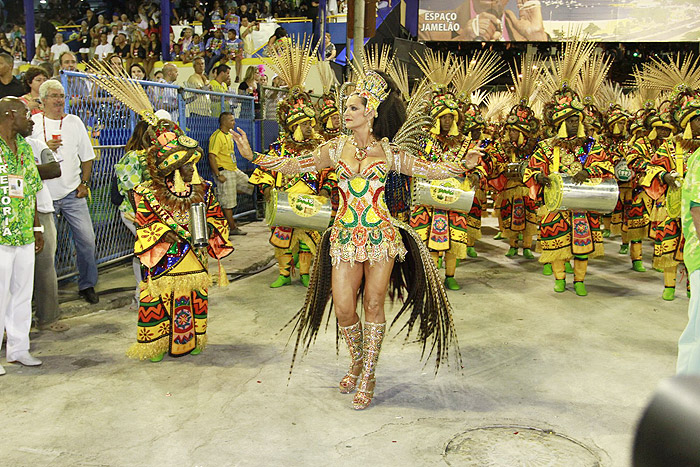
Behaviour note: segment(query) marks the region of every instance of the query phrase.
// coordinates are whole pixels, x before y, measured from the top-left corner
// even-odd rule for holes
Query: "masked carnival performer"
[[[274,157],[292,158],[315,149],[323,142],[323,138],[315,132],[316,116],[311,99],[303,89],[308,69],[303,74],[279,73],[289,90],[289,94],[278,103],[277,118],[280,130],[280,137],[270,145],[269,154]],[[303,285],[308,286],[312,260],[321,236],[314,230],[286,227],[272,227],[270,242],[275,248],[275,256],[278,262],[279,276],[269,287],[277,288],[291,284],[291,277],[294,261],[293,256],[298,253],[300,278]],[[287,174],[269,167],[262,166],[255,169],[248,182],[260,187],[263,191],[265,199],[269,198],[272,189],[292,193],[318,195],[329,197],[335,181],[332,175],[326,177],[324,186],[318,171],[291,174]],[[292,57],[287,51],[297,51],[286,47],[269,58],[276,62],[287,60]],[[289,71],[287,63],[279,66]]]
[[[94,61],[89,68],[91,79],[139,114],[151,127],[147,130],[151,144],[145,156],[150,180],[133,187],[136,230],[135,253],[143,266],[138,323],[137,342],[126,352],[129,357],[159,362],[167,352],[174,357],[200,353],[206,344],[208,305],[207,291],[211,281],[208,270],[208,256],[220,260],[232,252],[233,248],[228,240],[228,225],[210,182],[200,179],[195,164],[204,153],[196,141],[185,135],[174,122],[157,118],[142,87],[121,73],[109,69]],[[204,203],[209,236],[206,248],[195,248],[190,230],[190,207],[195,203]],[[219,285],[223,286],[228,282],[219,260]]]
[[[338,94],[334,89],[335,84],[334,79],[334,75],[327,61],[319,63],[320,69],[319,68],[324,93],[318,100],[316,104],[316,113],[318,116],[318,125],[319,133],[325,142],[340,136],[342,125],[338,101],[340,100]],[[337,177],[333,168],[327,168],[320,172],[320,183],[322,188],[329,192],[334,216],[337,211],[339,200],[339,196],[337,188]],[[327,65],[322,67],[321,63]]]
[[[418,60],[418,65],[429,80],[433,89],[432,100],[426,111],[430,115],[432,122],[420,139],[421,149],[418,156],[429,162],[446,162],[459,163],[470,148],[469,140],[460,132],[458,124],[460,120],[457,102],[452,92],[447,89],[457,69],[456,64],[450,56],[442,57],[431,51],[427,51],[425,57]],[[444,254],[446,276],[444,284],[448,289],[457,290],[461,288],[454,277],[458,259],[466,259],[467,243],[467,213],[452,211],[422,205],[413,207],[409,223],[427,246],[437,267],[440,254]]]
[[[617,84],[613,84],[607,80],[601,87],[599,94],[599,107],[603,112],[604,125],[601,134],[600,142],[615,169],[615,175],[618,181],[619,192],[617,204],[611,214],[602,216],[604,239],[613,235],[621,235],[622,241],[619,253],[625,255],[629,253],[629,240],[623,217],[625,204],[629,204],[632,194],[631,174],[628,169],[626,160],[628,149],[627,127],[630,116],[621,106],[622,88]]]
[[[655,237],[653,267],[664,271],[664,288],[662,298],[669,301],[675,299],[675,287],[678,264],[683,261],[683,248],[685,240],[682,234],[680,219],[680,189],[686,169],[687,160],[700,146],[700,66],[697,58],[690,55],[683,57],[679,56],[668,62],[653,58],[650,63],[644,65],[645,78],[642,85],[671,93],[669,110],[680,133],[674,137],[663,140],[648,164],[645,176],[641,183],[653,200],[665,195],[666,217],[655,227]]]
[[[436,267],[421,240],[409,226],[392,218],[385,203],[385,181],[389,171],[394,170],[410,176],[440,179],[462,174],[476,164],[479,153],[473,150],[461,166],[448,163],[430,163],[410,155],[404,147],[417,148],[416,138],[428,121],[422,111],[426,104],[427,92],[418,92],[406,111],[397,86],[384,70],[374,70],[378,60],[364,60],[366,69],[355,69],[356,83],[354,93],[348,97],[343,116],[346,128],[352,132],[332,140],[312,152],[289,158],[253,153],[242,130],[236,138],[241,154],[259,164],[289,174],[321,170],[327,167],[335,167],[339,179],[340,207],[333,225],[323,235],[305,304],[296,317],[297,349],[300,343],[305,350],[314,340],[322,324],[330,293],[340,331],[347,343],[351,357],[351,367],[338,385],[341,393],[349,393],[358,388],[352,403],[355,409],[365,409],[373,399],[376,366],[386,330],[384,302],[392,277],[394,294],[405,283],[408,294],[394,321],[410,309],[407,330],[418,328],[418,338],[429,352],[436,351],[436,365],[448,356],[448,350],[456,341],[450,306]],[[361,287],[365,316],[364,326],[355,311]]]
[[[537,91],[537,83],[541,78],[541,68],[537,67],[534,54],[529,53],[522,56],[520,67],[510,71],[514,82],[516,105],[512,107],[505,121],[504,129],[505,137],[501,139],[501,155],[494,166],[495,177],[489,182],[498,194],[494,201],[494,208],[499,220],[500,231],[509,242],[507,257],[515,257],[518,253],[518,241],[522,237],[523,258],[534,259],[531,249],[533,237],[538,231],[537,201],[529,197],[529,189],[523,182],[524,169],[537,144],[540,130],[540,123],[530,105]]]
[[[639,272],[646,272],[642,259],[642,242],[644,238],[653,235],[652,219],[661,208],[657,209],[654,201],[648,194],[641,184],[647,169],[648,164],[663,140],[669,137],[674,129],[669,112],[661,114],[654,107],[659,91],[637,86],[636,98],[639,109],[635,114],[630,124],[630,131],[631,135],[627,157],[627,164],[632,174],[632,197],[625,206],[624,215],[625,225],[627,229],[627,235],[630,241],[630,258],[632,262],[632,270]]]
[[[553,63],[554,73],[548,77],[549,89],[555,88],[551,101],[545,106],[544,119],[556,136],[542,141],[538,144],[526,170],[524,180],[530,189],[530,196],[535,200],[544,187],[552,184],[551,175],[557,173],[570,176],[575,183],[584,183],[590,178],[600,178],[612,175],[612,167],[604,151],[596,141],[585,134],[583,106],[578,95],[568,85],[580,69],[583,61],[591,55],[593,44],[578,40],[565,43],[563,51]],[[574,258],[574,291],[579,296],[588,295],[584,282],[588,259],[603,255],[602,233],[597,215],[586,211],[578,212],[560,210],[546,214],[540,223],[540,238],[542,253],[538,261],[551,264],[555,279],[555,292],[564,292],[566,288],[566,278],[565,263]]]
[[[489,187],[488,180],[488,175],[491,171],[491,165],[496,158],[493,154],[500,151],[494,139],[485,134],[486,122],[478,106],[471,101],[472,94],[480,88],[503,73],[503,64],[497,55],[487,51],[474,54],[469,60],[464,60],[460,66],[454,65],[456,72],[453,82],[457,95],[460,114],[461,130],[466,137],[467,149],[480,149],[484,154],[477,165],[466,173],[469,183],[474,190],[474,197],[471,210],[466,216],[466,255],[472,259],[478,256],[475,246],[476,241],[481,238],[482,213],[486,202],[486,191]]]

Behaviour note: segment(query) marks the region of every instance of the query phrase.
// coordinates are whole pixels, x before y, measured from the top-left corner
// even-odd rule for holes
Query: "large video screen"
[[[418,39],[426,41],[538,41],[561,40],[576,28],[583,30],[591,40],[611,42],[647,42],[700,41],[700,1],[696,0],[420,0],[419,15]]]

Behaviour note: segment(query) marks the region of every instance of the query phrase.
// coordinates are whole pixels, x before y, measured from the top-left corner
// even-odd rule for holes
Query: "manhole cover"
[[[599,457],[583,444],[565,436],[548,430],[519,426],[491,426],[473,429],[456,435],[449,442],[445,450],[444,457],[448,464],[454,466],[497,466],[501,467],[540,466],[595,467],[601,465]]]

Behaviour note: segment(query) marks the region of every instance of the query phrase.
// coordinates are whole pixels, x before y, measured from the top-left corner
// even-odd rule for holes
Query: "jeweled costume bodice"
[[[385,200],[385,184],[389,168],[388,161],[376,161],[367,166],[359,172],[354,172],[340,158],[344,144],[339,144],[330,156],[336,164],[336,171],[338,178],[339,206],[331,234],[331,256],[334,265],[341,261],[357,262],[370,261],[370,263],[399,256],[403,258],[406,252],[397,227],[395,227]]]

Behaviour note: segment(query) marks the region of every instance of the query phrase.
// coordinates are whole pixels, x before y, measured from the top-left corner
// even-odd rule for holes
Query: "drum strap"
[[[549,173],[555,173],[559,172],[560,164],[560,147],[556,145],[553,149],[553,168],[551,172]]]
[[[676,142],[675,159],[676,171],[680,174],[681,178],[684,177],[684,152],[681,147],[679,142]]]

